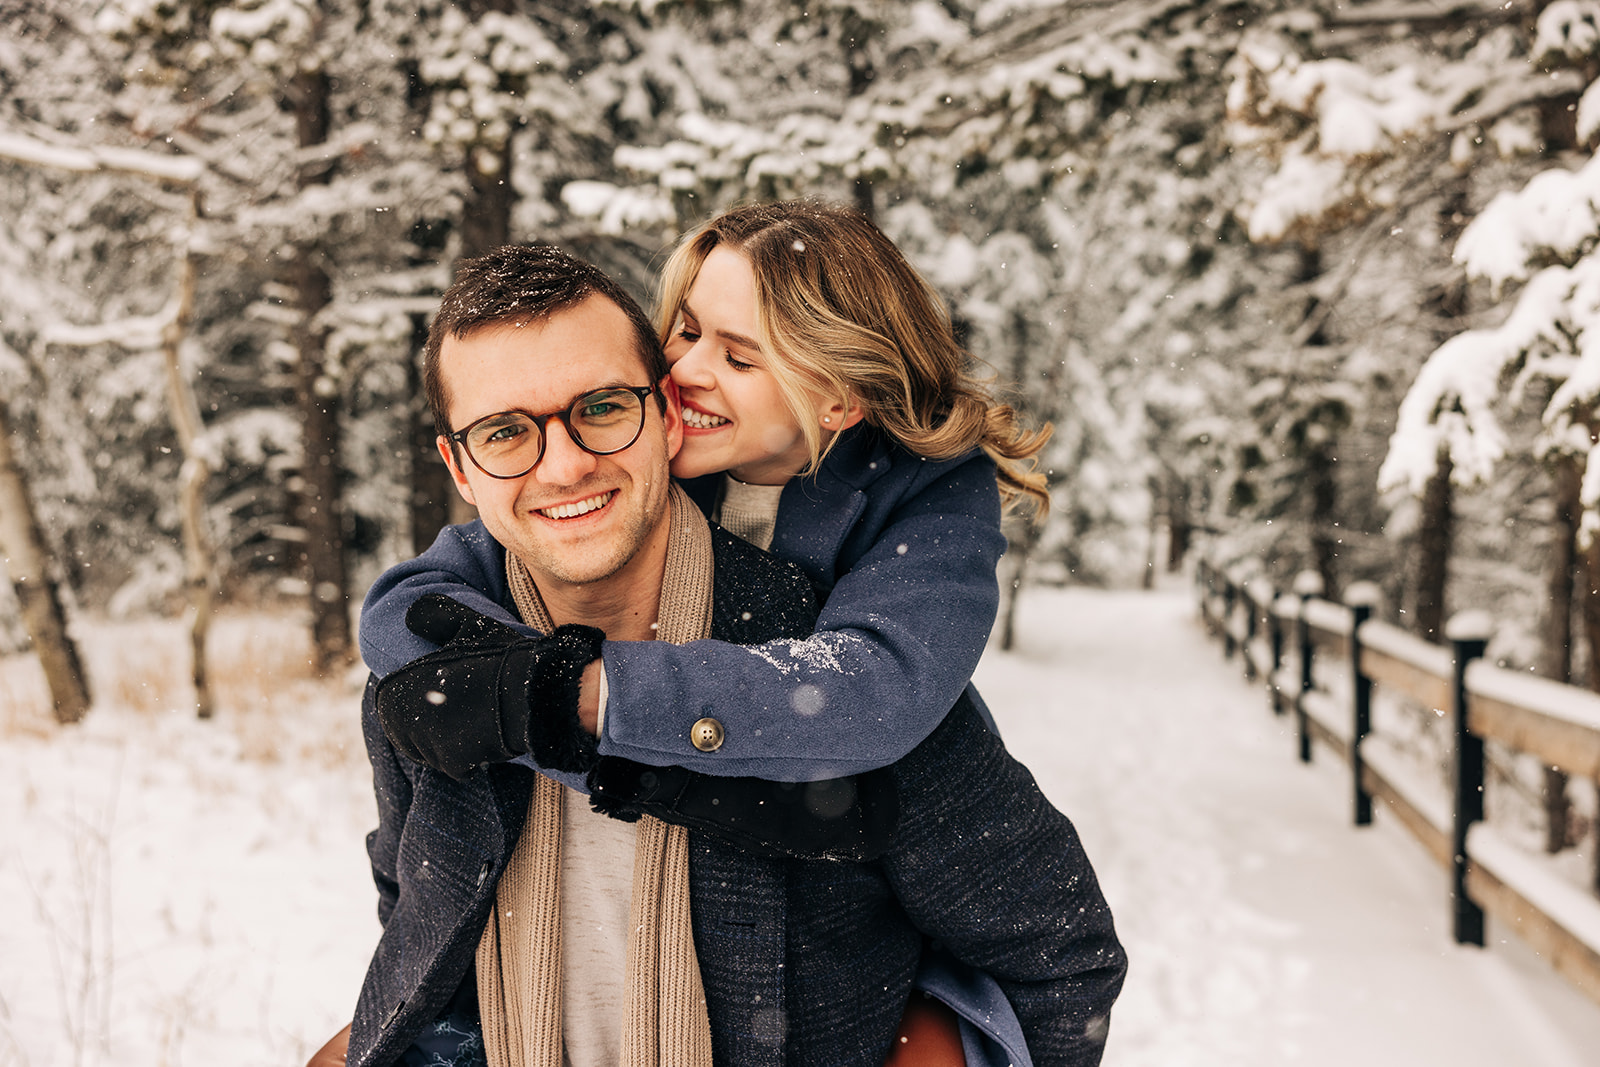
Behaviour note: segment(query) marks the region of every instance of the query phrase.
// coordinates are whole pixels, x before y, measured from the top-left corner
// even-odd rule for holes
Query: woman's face
[[[778,355],[762,349],[758,336],[754,272],[743,253],[717,246],[705,259],[678,315],[666,352],[683,407],[684,440],[671,468],[674,476],[685,478],[726,471],[746,484],[781,484],[804,468],[810,457],[804,437],[769,368]],[[828,416],[837,427],[838,412],[819,401],[816,416],[823,430],[832,428],[820,421]]]

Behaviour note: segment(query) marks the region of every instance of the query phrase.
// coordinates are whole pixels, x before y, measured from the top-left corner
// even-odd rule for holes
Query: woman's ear
[[[820,404],[818,410],[819,420],[823,429],[829,431],[840,431],[856,424],[863,418],[864,412],[861,406],[852,400],[848,405],[839,402]]]

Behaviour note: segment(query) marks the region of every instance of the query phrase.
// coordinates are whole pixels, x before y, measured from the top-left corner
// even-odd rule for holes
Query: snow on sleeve
[[[847,673],[845,662],[851,649],[871,649],[871,644],[858,635],[846,632],[824,632],[802,639],[783,639],[745,648],[749,653],[765,661],[786,676],[802,671],[822,671],[840,674]]]

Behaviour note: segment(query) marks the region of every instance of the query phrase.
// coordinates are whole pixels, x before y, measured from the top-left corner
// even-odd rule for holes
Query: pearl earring
[[[826,425],[831,423],[831,416],[824,415],[821,421]]]

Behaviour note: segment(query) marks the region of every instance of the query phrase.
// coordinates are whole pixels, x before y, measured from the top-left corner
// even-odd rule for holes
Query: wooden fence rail
[[[1446,628],[1447,646],[1433,645],[1372,616],[1377,590],[1369,586],[1353,586],[1342,605],[1324,599],[1316,574],[1302,574],[1291,594],[1281,594],[1259,580],[1241,581],[1205,560],[1196,570],[1200,615],[1208,631],[1222,640],[1225,656],[1241,660],[1246,678],[1265,681],[1274,714],[1293,714],[1300,760],[1310,761],[1316,744],[1341,755],[1351,769],[1352,821],[1357,826],[1370,824],[1377,799],[1449,874],[1448,903],[1456,942],[1483,946],[1486,914],[1515,931],[1575,986],[1600,1003],[1600,898],[1553,872],[1547,862],[1514,844],[1484,820],[1486,741],[1529,756],[1576,779],[1600,783],[1600,694],[1495,666],[1482,660],[1492,621],[1477,612],[1457,615]],[[1451,728],[1450,781],[1445,789],[1409,769],[1396,748],[1372,727],[1372,699],[1377,689],[1447,717]],[[1348,680],[1330,687],[1337,672]]]

